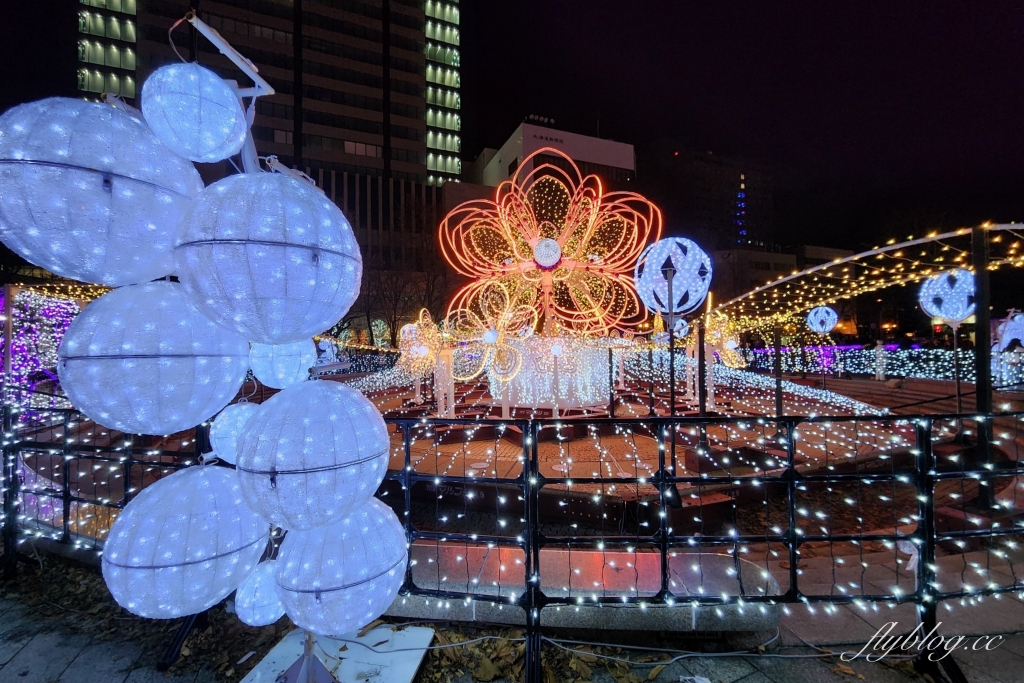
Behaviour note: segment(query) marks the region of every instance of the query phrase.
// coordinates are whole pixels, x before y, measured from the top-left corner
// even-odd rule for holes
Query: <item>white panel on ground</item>
[[[408,683],[412,682],[434,634],[433,629],[425,627],[408,627],[393,631],[391,626],[382,625],[360,637],[355,632],[336,638],[317,636],[315,653],[340,683]],[[287,635],[242,679],[241,683],[273,683],[303,655],[303,631],[296,629]]]

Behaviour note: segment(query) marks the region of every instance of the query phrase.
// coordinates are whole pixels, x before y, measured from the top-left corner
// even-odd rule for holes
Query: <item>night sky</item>
[[[640,145],[656,137],[675,136],[691,148],[752,159],[772,169],[776,187],[775,238],[784,243],[814,242],[857,247],[877,238],[984,221],[1024,221],[1024,51],[1022,41],[1024,2],[741,2],[649,2],[542,0],[468,0],[462,3],[463,157],[471,161],[484,146],[499,146],[528,113],[555,118],[555,128],[602,136]],[[642,156],[637,162],[641,183],[644,171]]]

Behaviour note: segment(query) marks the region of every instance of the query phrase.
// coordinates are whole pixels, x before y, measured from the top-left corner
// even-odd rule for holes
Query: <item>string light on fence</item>
[[[147,281],[167,275],[174,270],[172,254],[174,231],[204,186],[194,166],[169,151],[139,117],[109,105],[68,98],[51,98],[18,106],[0,116],[0,241],[28,261],[66,278],[115,286]]]

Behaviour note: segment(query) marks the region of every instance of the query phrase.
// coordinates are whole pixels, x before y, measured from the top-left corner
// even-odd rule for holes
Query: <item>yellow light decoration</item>
[[[712,347],[726,367],[737,369],[745,368],[747,363],[744,357],[737,350],[739,343],[739,332],[736,325],[724,314],[716,313],[707,314],[706,321],[705,343]],[[696,332],[693,332],[695,342]]]
[[[522,352],[510,342],[532,335],[538,321],[538,315],[535,305],[536,291],[515,278],[486,282],[469,302],[469,306],[451,311],[446,320],[447,331],[456,345],[453,350],[453,374],[456,380],[463,381],[476,377],[486,370],[491,378],[499,382],[509,381],[518,373],[522,365]]]
[[[647,316],[638,298],[632,278],[633,266],[649,239],[660,237],[662,221],[660,209],[638,194],[625,192],[605,193],[597,176],[582,176],[574,161],[559,151],[545,147],[524,160],[515,176],[499,185],[494,199],[463,203],[447,215],[440,225],[440,242],[445,257],[458,272],[474,280],[455,294],[448,311],[474,308],[485,290],[494,283],[511,281],[534,290],[546,336],[557,335],[559,327],[587,335],[606,335],[613,329],[628,329]],[[534,157],[555,157],[555,161],[534,162]]]
[[[425,378],[433,372],[442,343],[441,333],[427,309],[421,309],[417,323],[407,324],[400,329],[399,348],[400,355],[397,365],[400,371],[413,378]]]
[[[903,286],[921,281],[936,274],[958,268],[970,269],[972,228],[963,228],[942,234],[931,233],[925,237],[898,243],[892,239],[887,245],[779,278],[720,305],[715,310],[729,316],[736,324],[738,332],[761,330],[790,322],[793,317],[805,315],[808,310],[897,285]],[[996,270],[1003,266],[1024,267],[1024,226],[1013,224],[981,225],[989,234],[990,252],[988,270]]]

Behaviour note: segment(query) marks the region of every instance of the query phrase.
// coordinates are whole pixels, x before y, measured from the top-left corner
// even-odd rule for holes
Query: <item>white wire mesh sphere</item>
[[[312,339],[287,344],[273,345],[254,343],[250,350],[250,366],[257,380],[268,387],[282,389],[304,381],[309,378],[309,370],[317,361],[316,347]]]
[[[90,303],[71,323],[58,349],[58,377],[71,403],[98,424],[127,433],[166,435],[192,428],[218,412],[237,394],[248,369],[248,343],[242,338],[212,323],[191,305],[180,284],[162,281],[116,289]]]
[[[141,92],[141,108],[146,121],[160,140],[175,153],[197,162],[216,162],[237,154],[244,143],[249,129],[247,120],[238,97],[228,83],[207,68],[194,63],[179,63],[160,67],[146,79]]]
[[[246,402],[242,402],[227,406],[218,414],[209,430],[209,437],[215,456],[224,461],[232,464],[236,462],[237,443],[244,427],[252,415],[257,411],[258,405]]]
[[[838,323],[838,315],[836,311],[827,306],[818,306],[809,311],[806,320],[808,328],[819,334],[826,334],[832,331]]]
[[[951,325],[960,323],[975,313],[975,288],[974,275],[971,271],[959,268],[937,274],[924,281],[919,292],[919,302],[922,308],[929,316],[940,319]]]
[[[200,612],[216,604],[229,595],[257,563],[267,544],[268,525],[244,503],[234,472],[227,468],[208,465],[190,467],[167,476],[143,489],[124,509],[112,525],[102,556],[102,572],[107,586],[117,603],[133,614],[150,618],[173,618]]]
[[[237,589],[235,597],[235,609],[237,617],[245,624],[256,627],[274,624],[285,614],[285,609],[279,598],[275,578],[278,567],[277,560],[267,560],[256,567],[245,579]]]
[[[204,189],[179,232],[175,254],[178,274],[196,305],[210,318],[257,343],[280,344],[307,339],[326,330],[344,316],[358,295],[362,267],[361,254],[349,223],[339,209],[316,187],[275,172],[232,175]]]
[[[376,407],[358,391],[333,381],[312,380],[285,389],[262,404],[244,429],[237,450],[237,469],[242,490],[248,503],[268,521],[285,529],[308,529],[333,524],[361,507],[373,495],[383,479],[389,459],[390,442],[386,425]]]
[[[684,314],[697,309],[706,298],[711,284],[713,271],[710,257],[694,242],[686,238],[670,237],[653,243],[646,248],[638,260],[634,272],[634,279],[638,294],[648,309],[659,313]],[[672,302],[668,295],[668,280],[661,269],[668,261],[676,272],[672,278]]]
[[[141,119],[107,105],[66,98],[51,98],[14,107],[0,117],[0,240],[13,251],[34,264],[68,278],[114,286],[152,280],[173,272],[173,240],[178,224],[204,186],[193,164],[169,152]]]
[[[358,630],[384,613],[396,597],[403,581],[408,559],[406,535],[397,517],[388,506],[374,498],[350,516],[331,526],[305,531],[289,531],[280,547],[277,578],[278,594],[289,617],[299,627],[320,635],[340,635]]]

